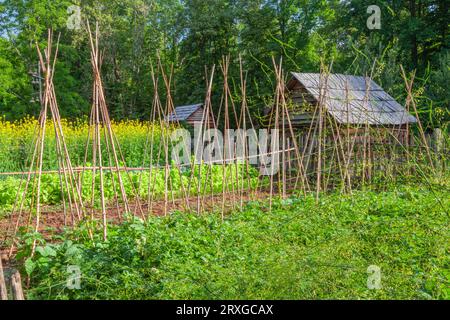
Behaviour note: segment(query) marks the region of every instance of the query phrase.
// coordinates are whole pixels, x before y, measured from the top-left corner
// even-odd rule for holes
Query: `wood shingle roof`
[[[416,118],[408,113],[399,103],[372,80],[366,77],[340,74],[330,74],[327,76],[322,76],[318,73],[297,73],[293,72],[291,81],[298,81],[317,102],[322,98],[323,104],[329,113],[340,123],[383,125],[398,125],[417,122]]]

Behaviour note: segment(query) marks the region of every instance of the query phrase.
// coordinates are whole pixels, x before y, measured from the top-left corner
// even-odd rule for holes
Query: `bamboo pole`
[[[323,73],[323,66],[320,74],[319,87],[319,97],[318,106],[319,110],[318,131],[318,148],[316,176],[316,203],[318,203],[321,190],[321,184],[322,162],[322,142],[323,128],[324,106],[324,100],[326,95],[327,85],[327,80],[325,79]]]
[[[36,222],[34,230],[37,234],[39,232],[40,222],[41,206],[40,202],[41,194],[41,185],[42,167],[44,148],[46,128],[47,112],[48,105],[49,101],[49,95],[47,90],[44,96],[44,105],[43,116],[41,124],[42,135],[39,143],[38,166],[37,186],[36,201]],[[50,58],[52,37],[49,29],[48,36],[47,61],[47,72],[45,78],[45,83],[46,89],[50,87],[49,80],[50,82]],[[31,256],[33,256],[35,251],[36,245],[36,239],[34,239],[31,252]]]
[[[276,135],[275,139],[276,143],[276,146],[278,146],[279,140],[278,142],[279,136],[278,137],[279,123],[279,109],[281,100],[280,93],[281,69],[282,62],[282,58],[280,58],[279,67],[277,67],[274,56],[272,60],[277,81],[276,80],[275,99],[275,116],[273,124],[275,130],[274,131]],[[272,169],[270,173],[270,183],[269,206],[269,211],[272,212],[272,205],[274,189],[274,164],[272,160],[271,167]],[[271,151],[268,153],[272,153],[274,152],[272,143],[274,139],[272,131],[270,135],[271,137],[271,141],[270,145]],[[269,131],[272,127],[269,123]],[[277,162],[277,166],[279,165]],[[277,158],[278,161],[278,155]],[[279,150],[274,150],[277,151]]]
[[[228,67],[229,57],[222,57],[222,62],[221,67],[224,80],[224,132],[226,133],[229,128],[229,121],[228,98]],[[222,155],[223,162],[222,173],[222,206],[222,220],[224,219],[225,203],[225,195],[227,187],[228,182],[227,171],[227,164],[226,157],[229,155],[225,152],[229,147],[229,141],[228,136],[229,135],[225,134],[224,141],[224,152]]]
[[[432,158],[431,155],[429,146],[426,138],[424,132],[420,119],[416,105],[412,91],[412,90],[414,78],[413,76],[411,81],[408,81],[406,74],[402,65],[400,66],[401,70],[401,73],[405,83],[407,90],[408,96],[413,107],[416,117],[419,129],[419,132],[422,139],[422,143],[424,144],[429,163],[433,171],[435,171],[434,163]]]
[[[173,101],[171,91],[171,86],[173,75],[173,67],[172,65],[170,76],[169,74],[169,78],[164,71],[160,58],[158,56],[158,61],[161,72],[165,86],[166,90],[166,115],[167,119],[172,112],[176,117],[176,112]],[[189,208],[188,196],[185,187],[182,177],[183,177],[181,170],[178,164],[174,167],[176,167],[180,182],[183,199],[185,203],[185,209]],[[166,146],[167,149],[166,154],[166,164],[170,167],[168,156],[168,152],[169,142],[167,141]],[[171,129],[172,129],[169,122],[165,121],[167,124],[167,134],[169,134]],[[175,155],[175,162],[177,163],[179,162],[178,155]],[[172,194],[172,202],[173,200],[173,188],[171,192]],[[179,125],[178,118],[175,123]],[[169,140],[169,138],[167,135],[167,140]],[[172,178],[170,180],[172,183]]]
[[[245,170],[247,181],[247,188],[251,189],[250,171],[249,164],[249,157],[248,159],[249,154],[247,148],[248,148],[247,141],[247,123],[246,119],[247,111],[247,102],[246,89],[247,73],[244,77],[242,61],[242,57],[239,55],[240,76],[241,94],[241,117],[240,121],[242,121],[243,133],[241,140],[243,144],[243,148],[244,166],[243,171]],[[240,210],[242,211],[243,207],[243,203],[244,189],[245,180],[243,177],[240,193]]]

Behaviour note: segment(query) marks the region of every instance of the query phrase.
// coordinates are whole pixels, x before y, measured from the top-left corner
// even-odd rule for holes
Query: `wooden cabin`
[[[332,155],[337,142],[350,153],[352,159],[364,158],[371,157],[374,162],[376,158],[387,156],[385,152],[376,152],[388,145],[408,145],[412,143],[409,132],[412,124],[416,123],[417,119],[376,83],[367,77],[339,74],[322,75],[318,73],[299,73],[293,72],[292,76],[285,86],[290,124],[285,117],[284,125],[279,112],[279,129],[284,130],[288,139],[288,147],[292,148],[292,139],[296,140],[300,150],[305,155],[306,167],[314,170],[319,138],[323,150],[322,154]],[[270,108],[268,116],[273,120],[274,108]],[[294,138],[290,132],[294,131]],[[322,133],[318,134],[321,127]]]
[[[181,106],[176,107],[174,111],[167,118],[167,122],[180,123],[185,123],[189,125],[193,126],[197,123],[205,123],[206,119],[206,115],[204,113],[203,103],[199,103],[197,104]],[[213,127],[213,120],[211,115],[208,120],[209,124],[209,127]]]
[[[330,74],[327,76],[322,76],[318,73],[301,73],[293,72],[292,77],[286,85],[292,100],[296,105],[301,106],[305,104],[316,105],[321,98],[328,113],[335,118],[337,122],[342,124],[347,123],[355,125],[362,124],[389,126],[397,126],[417,122],[416,118],[411,115],[393,98],[371,79],[365,77],[339,74]],[[298,117],[296,123],[301,125],[307,118]]]
[[[338,74],[321,75],[317,73],[293,73],[286,86],[291,103],[290,118],[292,126],[304,131],[320,118],[318,105],[322,104],[323,112],[331,118],[343,135],[343,131],[353,133],[362,132],[356,135],[356,139],[361,140],[361,137],[368,127],[372,133],[371,139],[388,136],[402,144],[406,144],[409,136],[408,132],[410,125],[417,122],[416,118],[372,80],[367,77]],[[329,121],[325,121],[324,126],[330,125]]]
[[[330,122],[340,129],[341,133],[344,129],[353,133],[366,130],[369,126],[371,131],[375,130],[379,132],[388,131],[390,136],[394,135],[403,145],[406,141],[409,127],[418,121],[409,112],[372,80],[366,77],[340,74],[330,74],[326,76],[315,73],[299,73],[291,72],[292,76],[285,86],[288,105],[290,124],[296,133],[314,130],[319,119],[319,114],[328,116],[327,120],[322,123],[324,127],[330,126]],[[267,118],[265,122],[274,124],[273,120],[275,112],[274,107],[265,110]],[[280,112],[278,128],[288,131],[288,120],[283,126]]]
[[[298,127],[310,124],[314,116],[315,107],[321,102],[327,114],[334,118],[340,124],[350,125],[353,127],[365,125],[387,127],[398,126],[404,126],[409,123],[414,123],[418,120],[410,114],[399,103],[372,80],[366,77],[340,74],[330,74],[327,76],[322,76],[317,73],[297,73],[293,72],[291,78],[285,86],[293,103],[294,107],[291,117],[292,124]]]

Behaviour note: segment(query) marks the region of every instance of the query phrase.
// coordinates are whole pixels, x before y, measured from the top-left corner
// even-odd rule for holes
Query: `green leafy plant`
[[[287,199],[274,200],[271,212],[265,200],[249,202],[242,212],[235,212],[222,221],[220,214],[198,215],[177,212],[168,217],[152,217],[145,223],[136,217],[120,225],[109,225],[109,239],[104,243],[101,232],[95,233],[91,242],[83,228],[69,231],[48,242],[40,240],[34,257],[25,261],[24,272],[31,275],[31,285],[27,292],[28,297],[34,299],[449,299],[449,260],[447,251],[449,194],[447,187],[428,191],[418,187],[406,185],[382,192],[357,191],[351,196],[336,194],[323,195],[317,205],[313,196],[294,196]],[[82,273],[80,290],[71,290],[66,287],[67,265],[78,265]],[[367,286],[367,269],[372,264],[381,268],[381,290],[370,290]],[[27,240],[21,250],[23,258],[28,258],[31,235],[25,234]]]

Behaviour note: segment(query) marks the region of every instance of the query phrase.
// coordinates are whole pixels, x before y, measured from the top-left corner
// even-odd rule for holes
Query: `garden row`
[[[59,235],[57,243],[45,242],[40,234],[25,234],[17,258],[28,257],[33,239],[39,239],[35,257],[26,260],[22,272],[31,276],[31,284],[27,292],[28,298],[35,299],[356,299],[449,299],[448,212],[450,202],[449,185],[432,185],[433,190],[404,186],[380,193],[357,191],[351,196],[336,194],[323,195],[318,205],[312,196],[300,196],[274,201],[271,212],[266,202],[249,202],[243,211],[234,213],[222,221],[220,214],[200,215],[181,213],[163,217],[152,217],[145,223],[138,219],[109,227],[109,239],[104,243],[101,232],[95,234],[91,241],[85,228]],[[81,277],[79,289],[68,289],[67,280],[74,274],[72,270],[78,270]]]
[[[131,172],[120,172],[127,197],[134,198],[137,194],[145,200],[150,198],[154,200],[162,198],[166,191],[166,183],[170,190],[170,197],[181,198],[186,194],[193,196],[200,194],[222,193],[223,189],[230,190],[250,189],[254,190],[258,182],[258,171],[252,167],[247,168],[242,164],[230,164],[225,166],[219,165],[203,165],[201,170],[198,165],[194,167],[194,172],[189,168],[179,168],[174,166],[166,171],[164,167],[155,167],[150,170]],[[59,174],[42,174],[41,181],[41,205],[60,205],[63,201],[62,197],[68,198],[68,192],[63,183],[62,188]],[[0,214],[4,214],[13,208],[18,193],[24,189],[25,180],[21,181],[20,177],[9,177],[0,181]],[[100,177],[97,170],[95,176],[95,184],[96,192],[92,193],[93,172],[89,170],[76,176],[77,180],[81,176],[81,195],[84,203],[91,203],[93,194],[99,195]],[[112,202],[116,194],[120,194],[118,177],[117,173],[108,172],[103,175],[105,200]],[[27,192],[26,204],[29,206],[33,198],[33,193]],[[100,208],[100,197],[94,198],[94,206]],[[34,185],[35,181],[32,176],[31,184]]]

